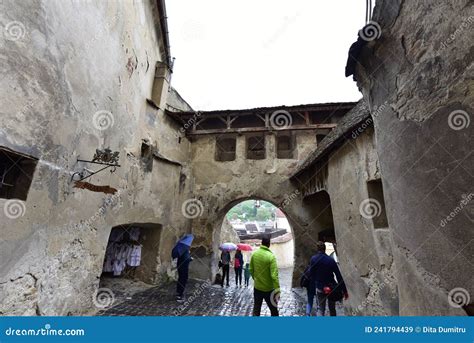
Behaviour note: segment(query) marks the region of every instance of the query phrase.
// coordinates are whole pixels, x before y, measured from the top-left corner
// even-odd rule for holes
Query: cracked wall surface
[[[401,315],[463,315],[469,310],[449,306],[449,292],[460,287],[469,294],[472,302],[474,291],[474,256],[473,203],[468,201],[463,210],[451,215],[472,193],[473,171],[472,139],[474,131],[471,121],[473,114],[473,67],[474,49],[472,45],[473,2],[468,0],[445,2],[408,1],[393,1],[383,0],[376,3],[373,19],[381,26],[381,37],[367,44],[362,53],[356,73],[358,84],[371,109],[382,108],[374,119],[375,133],[383,178],[388,220],[392,231],[392,251],[397,269],[398,288]]]
[[[161,242],[152,253],[156,255],[156,265],[150,266],[155,284],[173,275],[170,252],[176,238],[189,229],[189,223],[181,214],[181,203],[190,193],[189,140],[180,137],[179,127],[168,119],[163,112],[147,104],[153,85],[155,64],[163,59],[162,42],[154,19],[158,17],[156,2],[62,1],[2,1],[1,23],[21,22],[25,30],[21,39],[2,41],[1,60],[1,74],[0,145],[39,158],[27,200],[19,205],[24,209],[17,218],[6,217],[6,199],[0,199],[0,313],[12,315],[61,315],[86,313],[92,306],[93,293],[98,287],[106,247],[111,228],[116,225],[132,223],[152,223],[162,225]],[[72,187],[71,176],[85,167],[96,170],[94,166],[78,163],[77,158],[91,160],[96,149],[106,147],[120,152],[120,167],[113,173],[104,171],[87,180],[98,185],[109,185],[119,191],[113,196]],[[147,140],[162,155],[171,160],[181,162],[182,166],[154,159],[152,172],[146,172],[140,155],[142,140]],[[172,92],[170,102],[184,110],[190,110],[189,106]],[[106,112],[105,121],[97,121],[96,114]],[[181,175],[187,175],[188,180],[180,184]]]

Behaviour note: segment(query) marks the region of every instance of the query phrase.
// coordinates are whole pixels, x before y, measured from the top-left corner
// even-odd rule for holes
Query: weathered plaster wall
[[[277,264],[279,268],[289,268],[293,267],[294,263],[294,239],[290,239],[283,242],[272,242],[270,249],[274,254],[277,260]]]
[[[396,266],[401,315],[461,315],[466,313],[461,309],[449,305],[449,292],[460,288],[470,295],[471,305],[474,298],[473,266],[474,258],[473,201],[462,202],[473,194],[473,169],[472,140],[474,129],[472,122],[474,97],[473,92],[473,64],[472,27],[474,20],[473,1],[466,0],[443,2],[382,0],[377,2],[373,18],[381,26],[381,37],[365,46],[356,74],[359,85],[372,110],[379,109],[374,119],[377,147],[383,177],[388,219],[392,233],[392,249]]]
[[[111,227],[132,222],[162,224],[161,245],[156,247],[155,283],[171,274],[170,251],[177,236],[190,229],[188,221],[181,214],[181,202],[190,196],[189,142],[185,139],[178,143],[178,128],[163,113],[147,105],[154,78],[154,65],[162,56],[154,19],[157,15],[154,1],[11,1],[5,0],[0,15],[3,24],[18,20],[23,26],[25,35],[15,40],[5,39],[0,54],[1,81],[0,145],[29,154],[39,159],[27,201],[17,203],[22,209],[17,219],[8,218],[3,210],[6,201],[1,198],[0,245],[0,314],[31,315],[79,314],[92,307],[92,296],[98,285],[106,246]],[[76,162],[77,158],[92,159],[95,149],[106,147],[119,151],[121,168],[111,175],[107,170],[90,179],[93,184],[113,186],[120,191],[114,196],[71,188],[70,175],[85,166]],[[145,172],[140,157],[142,139],[147,139],[159,153],[170,159],[182,162],[183,167],[155,160],[152,172]],[[188,175],[180,188],[180,174]],[[97,113],[105,115],[100,123],[97,119]]]
[[[361,215],[360,204],[370,198],[367,188],[367,181],[381,178],[378,158],[375,148],[373,129],[369,127],[355,139],[349,140],[339,149],[331,155],[328,161],[328,169],[327,190],[330,196],[337,244],[337,252],[340,262],[341,269],[351,297],[345,303],[348,314],[359,315],[398,315],[398,298],[395,280],[393,274],[395,269],[391,249],[390,227],[375,229],[372,220]]]
[[[235,244],[239,243],[240,239],[238,235],[226,217],[223,221],[221,229],[220,241],[219,244],[226,242],[231,242]]]
[[[299,197],[299,192],[288,180],[297,163],[297,159],[305,159],[316,145],[316,140],[314,132],[298,132],[296,138],[298,148],[295,155],[295,159],[276,159],[275,136],[271,134],[266,134],[266,160],[249,160],[245,158],[245,136],[237,136],[236,155],[236,160],[228,162],[215,162],[215,136],[198,137],[192,144],[192,163],[194,179],[194,195],[203,205],[203,212],[193,221],[193,231],[196,235],[193,251],[199,262],[193,264],[191,271],[192,275],[202,278],[208,278],[215,273],[218,258],[218,248],[217,244],[220,240],[220,232],[223,218],[230,209],[239,202],[246,199],[262,199],[282,207],[293,229],[295,238],[295,244],[301,244],[302,252],[296,251],[296,259],[300,260],[302,264],[309,260],[311,249],[305,249],[305,240],[298,241],[301,236],[307,233],[307,226],[311,221],[311,214],[306,208],[302,208]]]

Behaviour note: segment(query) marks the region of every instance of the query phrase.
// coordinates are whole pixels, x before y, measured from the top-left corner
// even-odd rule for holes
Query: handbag
[[[309,276],[309,272],[310,266],[307,266],[301,277],[300,282],[300,287],[305,288],[307,288],[309,285],[310,281]]]

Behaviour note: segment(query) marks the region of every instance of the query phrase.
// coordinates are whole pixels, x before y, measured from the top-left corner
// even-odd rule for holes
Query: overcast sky
[[[167,6],[171,53],[176,59],[171,83],[189,104],[196,110],[252,108],[257,107],[359,100],[361,95],[351,77],[345,79],[344,72],[349,47],[357,38],[357,32],[365,23],[365,0],[359,0],[196,0],[167,0]]]

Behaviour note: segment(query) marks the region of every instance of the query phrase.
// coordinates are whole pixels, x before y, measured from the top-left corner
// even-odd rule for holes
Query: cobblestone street
[[[99,312],[99,315],[118,316],[251,316],[253,307],[253,285],[252,280],[249,287],[236,287],[232,272],[230,286],[222,288],[218,285],[211,285],[202,281],[190,280],[187,286],[185,303],[178,303],[175,298],[175,282],[159,287],[153,287],[122,299],[117,299],[113,306]],[[304,289],[290,289],[292,269],[280,269],[280,278],[282,291],[279,306],[280,316],[301,316],[305,315],[306,298]],[[264,301],[262,308],[262,316],[270,316],[269,310]],[[338,315],[342,315],[343,309],[338,306]]]

